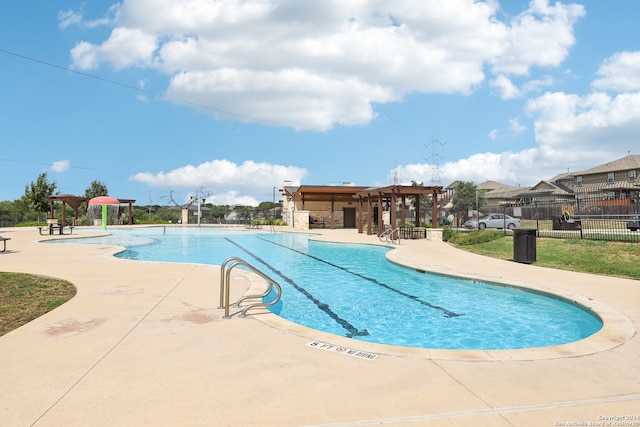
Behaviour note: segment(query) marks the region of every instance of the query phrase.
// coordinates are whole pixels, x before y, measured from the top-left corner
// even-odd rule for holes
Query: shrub
[[[473,231],[465,233],[458,233],[450,237],[448,241],[456,245],[465,246],[488,242],[500,239],[505,235],[502,231],[494,231],[484,230],[482,231]],[[444,231],[443,233],[443,241],[444,239]]]
[[[276,226],[287,225],[286,221],[282,219],[260,219],[258,220],[254,220],[253,219],[252,224],[265,225],[274,225]]]
[[[459,235],[460,233],[459,231],[449,226],[445,226],[443,227],[442,238],[444,242],[449,241]]]

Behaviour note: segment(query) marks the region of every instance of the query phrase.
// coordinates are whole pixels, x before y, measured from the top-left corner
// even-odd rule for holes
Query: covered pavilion
[[[62,202],[61,223],[66,225],[66,205],[68,205],[74,210],[74,226],[79,220],[79,208],[83,203],[88,202],[87,198],[66,194],[61,194],[49,197],[50,207],[49,219],[56,219],[55,210],[55,202]],[[135,203],[135,199],[118,199],[121,204],[128,204],[128,224],[133,225],[133,203]]]
[[[354,195],[368,187],[363,187],[348,185],[339,186],[321,185],[311,185],[291,186],[285,185],[283,190],[283,212],[291,217],[287,222],[292,226],[298,225],[307,226],[314,221],[322,221],[322,226],[332,229],[339,228],[356,228],[356,212]]]
[[[394,225],[398,223],[397,210],[390,207],[401,204],[400,225],[406,226],[406,217],[407,207],[411,200],[415,200],[415,224],[420,224],[420,201],[422,197],[429,197],[433,198],[432,209],[432,227],[437,229],[438,219],[439,195],[446,193],[442,186],[417,186],[395,185],[380,187],[368,187],[348,185],[339,186],[317,185],[311,185],[291,186],[286,184],[283,188],[283,213],[289,225],[301,229],[316,228],[320,227],[333,229],[340,228],[357,228],[359,233],[363,233],[365,217],[368,225],[367,234],[373,234],[374,217],[378,231],[384,230],[384,221],[383,212],[388,211],[389,223]]]
[[[392,185],[384,187],[373,187],[357,192],[354,197],[358,199],[358,232],[363,233],[364,206],[366,202],[367,234],[369,235],[373,234],[373,218],[374,209],[373,205],[377,203],[377,229],[380,231],[384,229],[383,214],[384,206],[395,207],[399,198],[401,205],[401,210],[400,226],[406,226],[406,212],[407,198],[415,198],[415,224],[420,224],[420,198],[423,197],[431,196],[433,201],[432,206],[432,228],[438,228],[438,195],[445,192],[442,186],[414,186]],[[389,208],[390,224],[397,225],[397,212],[395,208]]]

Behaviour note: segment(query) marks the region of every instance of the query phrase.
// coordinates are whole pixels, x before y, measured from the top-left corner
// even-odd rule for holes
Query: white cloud
[[[389,102],[397,97],[383,87],[375,87],[354,79],[333,79],[327,76],[318,75],[310,76],[306,70],[282,70],[278,72],[261,72],[225,69],[208,72],[185,73],[175,76],[168,90],[169,96],[179,99],[189,99],[200,105],[208,105],[210,99],[218,99],[217,107],[212,114],[227,118],[232,117],[248,120],[257,119],[281,126],[291,125],[297,129],[328,129],[335,123],[346,125],[367,124],[375,115],[371,104],[375,102]],[[242,115],[232,115],[221,112],[232,112],[242,111]],[[326,92],[333,94],[331,99],[325,97]]]
[[[573,31],[573,24],[586,13],[583,5],[555,2],[551,7],[548,0],[531,0],[528,9],[513,19],[504,40],[504,52],[491,59],[493,72],[518,75],[528,75],[531,67],[547,67],[560,65],[568,54],[568,50],[575,42]]]
[[[76,25],[82,28],[86,28],[91,29],[103,26],[113,25],[119,10],[119,4],[115,4],[108,9],[104,17],[94,20],[85,20],[82,12],[75,11],[71,10],[61,11],[58,14],[59,28],[63,29],[63,30],[72,25]]]
[[[487,65],[499,75],[494,81],[504,97],[517,96],[517,87],[507,85],[509,74],[523,75],[536,66],[559,66],[573,42],[573,24],[585,12],[581,6],[556,3],[550,7],[547,0],[533,0],[526,11],[506,23],[497,19],[498,5],[495,1],[479,2],[472,0],[365,0],[345,3],[338,0],[311,0],[301,3],[297,0],[246,0],[226,1],[196,0],[126,0],[110,13],[116,26],[103,43],[79,42],[72,50],[73,67],[87,71],[108,63],[116,70],[130,67],[153,68],[171,76],[167,94],[175,99],[205,106],[215,117],[221,117],[220,109],[235,113],[235,119],[266,122],[297,129],[326,130],[336,125],[363,125],[375,118],[374,104],[396,102],[409,92],[468,94],[485,81]]]
[[[517,118],[514,118],[509,120],[509,128],[512,135],[515,136],[519,135],[527,129],[526,126],[522,125]]]
[[[50,169],[51,172],[55,172],[59,173],[67,171],[70,167],[70,161],[68,160],[61,160],[57,161],[54,161]]]
[[[443,186],[457,179],[473,181],[479,183],[489,179],[512,185],[521,184],[527,186],[552,177],[567,170],[577,171],[590,168],[608,161],[623,157],[638,147],[637,136],[640,132],[640,93],[624,93],[613,96],[600,92],[583,96],[558,92],[549,92],[528,101],[527,112],[534,117],[534,129],[538,146],[518,152],[484,153],[475,154],[467,158],[439,165],[437,170]],[[433,175],[434,164],[413,164],[399,167],[397,172],[408,182],[415,181],[429,184]],[[510,130],[515,134],[527,129],[516,119],[511,119]],[[489,135],[497,135],[493,130]]]
[[[512,82],[512,80],[503,74],[501,74],[489,82],[489,85],[497,90],[501,99],[507,100],[510,99],[520,98],[531,92],[540,92],[545,87],[551,86],[554,82],[550,76],[547,76],[542,79],[536,79],[530,80],[524,83],[520,89]]]
[[[604,61],[597,73],[600,77],[591,83],[595,89],[623,92],[640,91],[640,50],[633,52],[621,52],[614,55]]]
[[[640,93],[619,94],[613,97],[603,93],[595,93],[584,96],[558,92],[547,93],[536,99],[530,100],[527,105],[528,112],[537,116],[534,125],[537,140],[542,150],[554,156],[567,159],[586,158],[601,163],[603,153],[619,152],[625,153],[637,146],[637,136],[640,132]]]
[[[544,78],[540,79],[536,79],[528,81],[523,85],[522,90],[522,94],[527,94],[531,92],[539,92],[545,87],[553,86],[554,82],[553,78],[549,76],[545,76]]]
[[[156,46],[156,37],[146,33],[138,29],[116,28],[112,31],[110,38],[100,46],[96,46],[89,43],[83,42],[78,44],[71,50],[71,54],[73,61],[73,67],[81,69],[94,69],[98,67],[99,63],[108,58],[108,61],[116,71],[127,67],[136,66],[147,66],[151,63]]]
[[[268,197],[260,197],[259,199],[255,197],[241,194],[237,191],[229,191],[224,193],[218,193],[211,195],[207,197],[206,202],[215,205],[227,205],[231,206],[235,205],[252,206],[257,206],[264,200],[268,199]],[[279,193],[278,196],[279,199]]]
[[[297,167],[277,165],[261,162],[246,161],[239,165],[227,160],[213,160],[194,166],[190,165],[178,168],[168,172],[147,173],[138,173],[132,176],[131,180],[140,182],[157,187],[193,189],[204,189],[204,193],[210,193],[209,199],[214,201],[234,199],[236,203],[249,204],[240,202],[243,200],[269,200],[275,186],[280,187],[284,181],[300,182],[307,174],[306,169]]]
[[[59,28],[64,29],[70,26],[70,25],[74,25],[79,24],[82,20],[82,14],[78,13],[71,10],[61,11],[58,13]]]
[[[445,186],[457,180],[473,181],[479,183],[489,180],[515,185],[515,183],[537,181],[541,179],[537,174],[545,172],[536,166],[538,154],[537,149],[528,149],[517,153],[508,152],[498,153],[483,153],[475,154],[465,159],[461,159],[454,162],[447,162],[437,167],[441,185]],[[400,167],[399,173],[407,183],[412,181],[422,182],[426,185],[434,185],[432,181],[434,165],[426,164],[411,164]],[[527,171],[535,171],[536,176],[526,175]]]
[[[511,80],[503,74],[500,74],[494,79],[489,82],[491,87],[496,88],[498,91],[501,99],[508,99],[519,98],[521,94],[517,86],[513,84]]]

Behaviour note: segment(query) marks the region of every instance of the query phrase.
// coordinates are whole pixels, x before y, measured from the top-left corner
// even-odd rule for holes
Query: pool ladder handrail
[[[381,242],[384,239],[387,243],[396,244],[394,236],[397,236],[397,244],[400,244],[400,232],[399,228],[389,228],[385,230],[378,236]]]
[[[229,313],[230,301],[230,284],[231,270],[238,266],[243,266],[247,268],[252,272],[264,279],[268,284],[266,291],[261,294],[241,296],[233,305],[236,307],[244,307],[240,313],[240,317],[246,317],[248,310],[257,307],[268,307],[276,304],[280,299],[282,294],[282,290],[279,284],[258,269],[239,257],[230,257],[222,263],[220,271],[220,304],[219,309],[225,308],[225,314],[223,318],[227,319],[231,317]],[[271,292],[275,286],[277,294],[274,300],[269,302],[257,302],[243,306],[240,304],[249,299],[264,298]]]

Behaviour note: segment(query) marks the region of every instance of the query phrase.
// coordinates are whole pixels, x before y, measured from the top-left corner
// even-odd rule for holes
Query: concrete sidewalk
[[[640,281],[559,271],[469,254],[441,242],[423,240],[405,241],[388,256],[393,261],[422,270],[473,277],[552,291],[591,307],[605,319],[605,328],[593,336],[574,344],[538,349],[502,351],[452,351],[403,348],[371,344],[325,334],[287,322],[271,314],[224,320],[218,307],[218,266],[137,262],[114,258],[115,248],[101,245],[49,245],[40,243],[37,229],[3,229],[1,235],[10,238],[6,253],[0,253],[0,270],[47,275],[71,281],[79,291],[69,303],[0,338],[0,425],[5,426],[165,426],[363,426],[367,425],[474,426],[551,426],[615,421],[607,417],[640,416],[640,341],[635,331],[640,318]],[[377,237],[360,235],[354,230],[317,230],[323,240],[379,244]],[[307,345],[314,340],[378,355],[373,361]],[[234,287],[239,294],[251,285],[250,277],[240,270],[234,274]],[[640,425],[640,419],[617,420]]]

